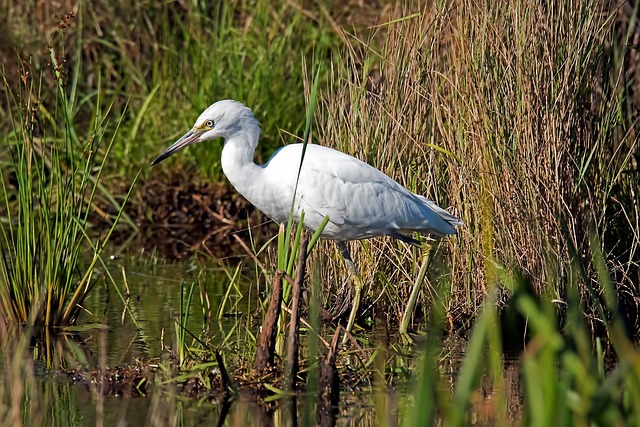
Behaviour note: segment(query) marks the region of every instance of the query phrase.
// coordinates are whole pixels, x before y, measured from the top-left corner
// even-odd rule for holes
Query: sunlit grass
[[[0,162],[3,178],[2,259],[0,265],[0,305],[5,322],[49,326],[74,324],[98,278],[95,268],[123,201],[98,183],[107,171],[127,187],[140,166],[149,163],[149,154],[184,132],[203,108],[219,98],[236,98],[254,109],[265,134],[257,160],[262,162],[280,143],[279,129],[308,138],[312,115],[305,120],[305,61],[315,53],[332,59],[318,78],[322,100],[315,112],[319,144],[334,146],[371,163],[412,190],[437,201],[465,220],[459,236],[442,241],[418,295],[417,321],[426,320],[426,341],[417,345],[418,360],[412,358],[412,348],[392,342],[367,346],[380,337],[358,331],[358,349],[342,351],[342,368],[379,402],[386,402],[387,386],[409,378],[409,403],[398,411],[407,425],[467,425],[473,418],[478,395],[500,423],[509,425],[503,355],[508,337],[499,326],[505,304],[527,320],[526,347],[519,351],[517,373],[522,379],[520,423],[528,425],[621,425],[633,423],[640,414],[639,354],[625,333],[638,334],[636,313],[638,260],[638,132],[624,60],[632,48],[631,33],[616,37],[612,11],[602,11],[598,2],[533,3],[505,1],[488,4],[438,2],[397,10],[393,20],[367,34],[336,31],[325,11],[292,3],[259,1],[220,2],[211,8],[202,2],[82,3],[67,32],[56,37],[72,41],[57,65],[54,57],[34,56],[30,78],[7,81],[6,120]],[[214,350],[220,351],[230,367],[248,368],[256,342],[256,322],[266,310],[242,313],[230,302],[246,279],[240,266],[226,264],[227,291],[213,312],[237,314],[238,322],[212,345],[206,325],[198,332],[185,329],[194,305],[192,291],[181,291],[173,353],[182,371],[165,381],[153,398],[157,414],[166,411],[177,424],[183,409],[174,397],[179,381],[198,376],[205,381],[216,366]],[[419,253],[401,243],[379,239],[354,243],[350,249],[366,283],[366,322],[395,332],[413,283],[425,272]],[[344,263],[332,246],[323,244],[322,266],[314,266],[304,362],[309,398],[305,403],[304,419],[312,420],[319,354],[323,354],[322,332],[334,329],[319,322],[320,305],[336,309],[349,302]],[[31,367],[16,358],[0,386],[0,418],[13,422],[20,419],[22,373],[32,387]],[[208,144],[187,150],[174,164],[176,172],[220,180],[220,144]],[[255,265],[255,285],[270,294],[263,282],[276,267],[292,275],[302,235],[290,225],[278,240],[277,262]],[[465,354],[454,377],[445,374],[444,334],[469,334]],[[3,9],[14,11],[16,33],[29,33],[34,1],[16,13],[17,1]],[[27,408],[37,420],[49,403],[34,395]],[[494,391],[485,400],[482,379],[488,377]],[[32,26],[44,35],[56,21]],[[253,258],[259,262],[270,252],[262,246]],[[109,222],[95,229],[107,205]],[[377,406],[380,420],[394,412]],[[605,356],[612,355],[617,363],[605,367]],[[45,75],[48,60],[58,69]],[[166,362],[167,377],[177,372]]]
[[[508,0],[485,6],[463,1],[458,7],[442,1],[398,10],[397,19],[385,26],[385,44],[381,47],[363,37],[345,35],[347,46],[332,74],[331,90],[323,96],[319,129],[321,143],[345,151],[371,163],[407,187],[449,209],[464,221],[457,237],[443,239],[419,298],[422,308],[434,303],[448,307],[451,332],[469,327],[469,320],[477,316],[488,289],[487,263],[494,259],[508,267],[522,270],[538,294],[562,302],[567,284],[564,267],[570,259],[569,243],[581,254],[588,254],[589,234],[596,232],[606,265],[612,270],[630,308],[639,294],[631,279],[638,271],[640,248],[636,187],[638,182],[637,154],[639,149],[635,116],[627,111],[630,93],[619,77],[624,71],[625,40],[612,47],[616,8],[602,10],[600,3],[588,1],[567,2],[548,8],[541,3],[526,7]],[[399,319],[420,266],[418,253],[402,243],[380,240],[353,244],[351,250],[366,283],[365,296],[371,301],[385,301]],[[337,261],[324,268],[336,303],[345,299]],[[595,328],[601,319],[583,281],[577,287]],[[547,275],[547,263],[559,264],[561,281]],[[445,278],[448,283],[441,294],[433,294],[433,283]],[[593,280],[596,268],[584,257],[588,280]],[[501,292],[496,303],[503,306],[508,292]]]
[[[38,3],[2,2],[2,10],[12,21],[11,31],[15,45],[7,45],[7,52],[17,50],[27,56],[32,45],[21,40],[41,40],[41,34],[54,33],[56,40],[65,42],[65,69],[75,77],[69,97],[74,113],[83,118],[91,117],[94,107],[106,109],[105,99],[97,106],[91,103],[100,83],[104,92],[112,97],[114,115],[125,115],[120,142],[114,146],[108,168],[130,179],[152,160],[148,156],[186,131],[201,111],[216,100],[232,98],[251,106],[262,126],[263,135],[258,154],[259,160],[266,161],[270,153],[292,134],[302,133],[305,120],[302,61],[316,55],[324,59],[339,49],[339,36],[320,10],[310,10],[288,1],[248,0],[210,3],[186,1],[133,3],[120,0],[116,2],[79,2],[74,15],[64,22],[65,31],[57,31],[60,10],[49,16],[38,10]],[[184,152],[179,161],[171,159],[177,169],[201,179],[221,179],[220,155],[221,144],[210,144]],[[45,78],[42,90],[49,96],[54,82]],[[45,61],[37,61],[36,70],[45,66]],[[325,81],[328,71],[326,67],[320,80]],[[48,105],[51,98],[45,95],[43,102]],[[0,126],[6,125],[0,117]],[[150,171],[144,169],[143,177]]]
[[[96,108],[91,126],[84,132],[73,122],[56,52],[51,48],[52,71],[58,80],[57,105],[52,115],[40,108],[38,82],[30,75],[31,69],[27,66],[23,69],[24,83],[17,94],[4,82],[8,103],[14,103],[17,116],[12,116],[13,131],[4,137],[10,158],[9,164],[0,164],[1,175],[15,177],[12,185],[3,180],[1,197],[6,220],[1,223],[0,294],[1,320],[8,323],[41,327],[68,326],[74,324],[82,311],[84,302],[99,278],[94,275],[95,269],[101,262],[101,253],[123,212],[122,206],[113,215],[105,212],[111,206],[99,204],[100,180],[105,163],[117,134],[118,125],[110,136],[104,131],[109,120],[109,110],[102,113]],[[91,232],[93,217],[105,222],[100,233]],[[51,132],[42,122],[47,120],[51,122]],[[82,256],[89,261],[85,266]]]

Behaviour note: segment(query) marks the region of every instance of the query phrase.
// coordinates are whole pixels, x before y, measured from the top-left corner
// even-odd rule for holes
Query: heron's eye
[[[213,128],[214,126],[214,121],[210,119],[205,122],[205,126],[209,128]]]

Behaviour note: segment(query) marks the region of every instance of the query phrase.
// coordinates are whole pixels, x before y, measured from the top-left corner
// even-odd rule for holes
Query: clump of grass
[[[441,246],[444,261],[428,277],[450,277],[450,286],[437,296],[427,287],[420,300],[436,299],[447,307],[450,327],[455,330],[477,314],[488,289],[487,264],[492,258],[524,272],[538,294],[563,302],[569,277],[561,266],[559,282],[544,268],[550,261],[564,267],[570,258],[569,242],[582,254],[588,254],[590,231],[600,236],[601,249],[631,307],[638,294],[630,279],[637,273],[640,231],[635,191],[637,187],[637,122],[619,112],[631,94],[617,78],[625,65],[618,60],[627,48],[624,40],[612,48],[614,6],[587,0],[523,6],[508,0],[483,7],[468,1],[456,6],[436,1],[417,11],[398,8],[397,18],[385,26],[386,42],[381,48],[365,42],[349,49],[334,75],[336,90],[325,97],[320,137],[324,144],[334,146],[373,164],[412,190],[447,206],[464,221],[459,238],[450,238]],[[381,284],[368,289],[369,300],[387,300],[399,318],[411,284],[417,274],[419,255],[392,242],[378,240],[357,245],[356,256],[366,282]],[[579,292],[592,316],[594,329],[600,319],[584,282],[579,283]],[[585,257],[589,280],[593,280],[595,269]],[[332,292],[343,300],[339,285]],[[327,274],[340,270],[329,266]],[[620,54],[605,54],[615,48]],[[612,78],[602,73],[607,68]]]
[[[10,2],[0,9],[0,16],[13,23],[0,43],[8,52],[29,50],[32,44],[52,33],[67,46],[64,57],[68,65],[85,78],[76,81],[69,96],[82,120],[90,118],[94,106],[84,101],[102,85],[105,93],[113,94],[113,110],[116,115],[125,114],[122,132],[123,141],[115,146],[108,167],[130,178],[144,165],[150,163],[149,155],[183,132],[204,108],[219,99],[233,98],[252,106],[262,126],[263,136],[258,155],[264,159],[280,144],[280,128],[296,134],[302,131],[305,115],[301,61],[318,52],[328,56],[337,49],[337,35],[324,14],[287,1],[248,0],[214,3],[185,1],[132,3],[124,0],[79,3],[64,33],[54,31],[57,21],[54,16],[70,12],[51,5],[42,11],[41,5]],[[185,173],[221,180],[220,147],[216,144],[186,152],[175,166]],[[41,89],[48,94],[55,89],[55,82],[45,77]],[[12,81],[15,85],[20,79],[16,76]],[[0,119],[0,127],[7,125]]]
[[[31,325],[37,328],[74,325],[83,308],[83,304],[97,280],[95,267],[101,262],[100,255],[123,212],[122,206],[114,215],[109,215],[99,207],[97,194],[101,191],[100,182],[105,162],[117,133],[118,125],[110,136],[106,133],[109,111],[103,112],[97,107],[91,123],[84,133],[73,121],[72,109],[64,87],[64,67],[52,46],[50,52],[51,70],[58,84],[57,99],[53,112],[46,110],[40,102],[39,81],[34,79],[27,61],[23,62],[23,83],[15,96],[5,79],[4,86],[8,102],[16,106],[10,110],[13,131],[3,137],[3,145],[8,147],[9,163],[0,163],[0,171],[3,176],[1,197],[5,217],[0,225],[0,320],[6,323]],[[92,232],[92,216],[112,224],[99,233]],[[88,265],[83,264],[82,255],[91,254]]]
[[[185,301],[185,293],[184,284],[181,285],[179,301],[178,316],[175,323],[176,343],[177,355],[179,366],[183,365],[187,356],[188,347],[186,341],[187,335],[186,324],[187,326],[192,304],[192,300],[195,283],[192,282],[190,286]]]

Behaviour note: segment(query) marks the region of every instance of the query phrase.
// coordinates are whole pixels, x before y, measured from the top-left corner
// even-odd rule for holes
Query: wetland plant
[[[640,353],[625,329],[622,313],[618,311],[614,286],[601,255],[594,250],[590,261],[599,266],[598,287],[609,296],[600,303],[608,342],[593,337],[590,325],[584,315],[585,307],[579,296],[579,283],[586,279],[586,270],[579,256],[574,255],[566,298],[568,303],[564,318],[560,319],[552,302],[537,297],[531,293],[531,284],[522,276],[494,263],[490,271],[492,279],[489,295],[473,328],[463,357],[453,379],[447,379],[441,370],[443,342],[440,331],[431,334],[422,346],[421,359],[414,373],[407,409],[414,407],[406,412],[405,425],[437,425],[462,426],[489,414],[488,422],[503,425],[572,425],[622,426],[636,424],[640,413]],[[507,363],[503,350],[515,336],[500,326],[500,313],[495,303],[498,292],[503,286],[512,293],[510,304],[527,322],[525,346],[518,349],[518,361],[514,364],[518,379],[510,384],[505,374]],[[434,307],[433,320],[442,322],[444,310]]]
[[[81,126],[74,122],[74,105],[66,95],[64,69],[53,47],[49,52],[52,71],[58,84],[55,109],[52,113],[41,103],[38,82],[33,77],[27,60],[23,60],[23,84],[16,94],[5,80],[4,87],[11,116],[12,131],[3,136],[1,170],[3,177],[0,193],[2,214],[0,226],[0,320],[6,323],[27,325],[35,327],[61,327],[73,325],[83,310],[83,304],[97,281],[96,267],[102,262],[101,254],[123,212],[129,193],[118,203],[100,184],[105,163],[117,134],[122,118],[112,127],[109,123],[109,111],[99,109],[102,94],[98,92],[93,116],[89,124]],[[100,232],[92,229],[94,223],[100,224]]]

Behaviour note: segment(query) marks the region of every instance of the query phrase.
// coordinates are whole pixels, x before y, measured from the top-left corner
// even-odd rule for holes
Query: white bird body
[[[177,151],[193,143],[220,137],[225,139],[221,160],[224,173],[235,188],[257,208],[278,223],[286,223],[290,214],[294,193],[296,197],[293,214],[295,222],[299,221],[301,212],[305,214],[304,227],[315,232],[327,214],[329,221],[322,233],[322,237],[341,242],[387,235],[407,241],[413,241],[402,233],[413,232],[427,233],[439,236],[456,233],[454,226],[461,224],[460,220],[424,197],[413,193],[377,169],[349,155],[333,149],[308,143],[296,189],[303,144],[294,144],[282,147],[274,153],[265,165],[256,165],[253,160],[260,133],[259,124],[250,109],[236,101],[224,100],[215,103],[205,110],[196,121],[194,128],[161,154],[152,164],[158,163]]]
[[[304,227],[313,231],[319,227],[325,216],[329,215],[329,221],[322,233],[322,237],[340,241],[354,240],[414,231],[436,235],[455,234],[455,228],[446,220],[453,221],[453,217],[426,199],[411,192],[375,168],[349,155],[333,149],[308,143],[300,173],[294,206],[294,221],[299,221],[301,211],[305,212]],[[227,153],[236,149],[227,143],[223,149],[222,160],[223,170],[233,186],[255,206],[277,223],[286,223],[291,209],[302,152],[303,144],[288,145],[276,151],[267,163],[261,166],[253,167],[234,161],[238,156]]]
[[[289,217],[295,192],[293,219],[298,222],[303,211],[305,228],[316,231],[328,214],[329,220],[321,235],[337,242],[356,283],[353,305],[346,331],[351,331],[357,312],[362,284],[344,242],[386,235],[414,244],[418,242],[403,234],[411,232],[428,233],[437,236],[456,234],[455,226],[463,224],[460,220],[424,197],[410,191],[377,169],[349,155],[333,149],[308,143],[301,167],[303,144],[287,145],[276,151],[265,165],[256,165],[253,160],[260,133],[260,126],[250,109],[237,101],[223,100],[213,104],[200,115],[192,129],[155,159],[152,164],[156,164],[191,144],[221,137],[225,140],[221,158],[223,171],[233,186],[257,208],[278,223],[286,223]],[[411,293],[414,300],[418,289],[417,284]]]

